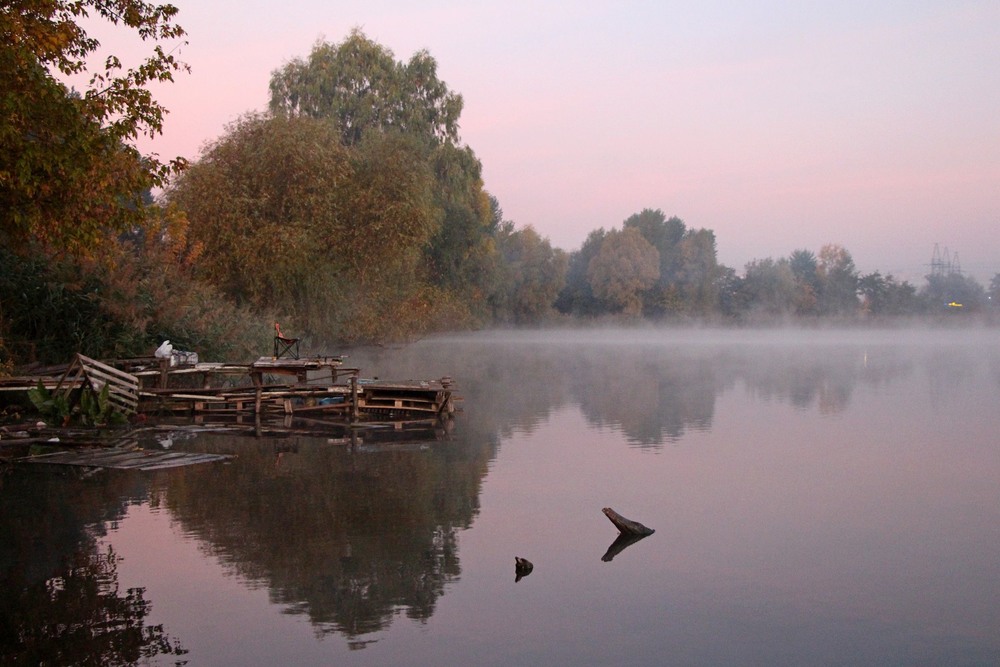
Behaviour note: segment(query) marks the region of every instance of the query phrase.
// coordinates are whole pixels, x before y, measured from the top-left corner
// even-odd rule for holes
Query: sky
[[[482,163],[485,186],[517,227],[532,226],[558,248],[576,251],[592,230],[618,228],[628,216],[649,207],[715,232],[719,261],[742,272],[746,262],[836,243],[849,250],[862,274],[877,270],[919,284],[929,271],[935,244],[985,285],[1000,268],[1000,2],[992,0],[671,1],[428,0],[419,3],[390,0],[174,1],[188,42],[164,45],[192,68],[154,91],[169,111],[162,135],[138,144],[143,151],[195,160],[205,143],[218,139],[241,114],[267,108],[270,73],[292,59],[306,58],[317,40],[339,43],[356,27],[404,61],[424,49],[437,61],[439,78],[465,99],[459,133]],[[143,51],[111,29],[93,28],[91,33],[129,66]]]

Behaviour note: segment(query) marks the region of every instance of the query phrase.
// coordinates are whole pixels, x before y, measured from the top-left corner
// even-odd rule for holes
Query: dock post
[[[351,414],[352,420],[358,420],[358,377],[356,372],[351,377],[350,385],[351,389]]]

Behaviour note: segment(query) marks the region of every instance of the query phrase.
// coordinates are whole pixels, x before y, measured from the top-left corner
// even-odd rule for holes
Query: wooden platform
[[[427,381],[380,381],[361,378],[359,368],[343,368],[343,357],[283,358],[263,357],[249,364],[206,363],[172,366],[170,360],[147,358],[100,362],[78,355],[72,365],[58,369],[40,369],[36,375],[0,380],[0,390],[25,392],[40,383],[67,394],[87,384],[98,390],[108,384],[117,407],[126,414],[136,412],[148,415],[174,415],[257,416],[266,418],[278,416],[301,415],[351,423],[374,420],[450,418],[456,410],[457,398],[450,378]]]

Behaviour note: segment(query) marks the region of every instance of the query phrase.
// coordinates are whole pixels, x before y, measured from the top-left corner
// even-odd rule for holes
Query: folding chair
[[[280,328],[279,323],[275,322],[274,351],[272,356],[276,359],[286,355],[294,359],[299,359],[299,345],[300,339],[287,337],[282,334]]]

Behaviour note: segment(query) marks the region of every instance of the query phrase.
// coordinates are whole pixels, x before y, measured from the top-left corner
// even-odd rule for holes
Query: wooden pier
[[[204,363],[172,366],[169,359],[145,358],[99,362],[78,354],[71,365],[37,370],[35,375],[0,380],[0,392],[25,392],[39,385],[67,394],[88,385],[98,391],[106,384],[110,384],[116,405],[124,413],[198,416],[200,421],[210,418],[296,416],[348,422],[432,418],[449,419],[455,411],[457,399],[451,378],[432,380],[384,381],[362,378],[358,368],[344,368],[342,357],[288,358],[263,357],[250,364]]]
[[[250,365],[197,364],[189,368],[153,369],[134,373],[141,382],[154,379],[156,386],[142,387],[139,392],[141,412],[209,414],[220,415],[291,415],[336,417],[347,421],[362,421],[386,416],[424,418],[431,416],[447,418],[454,412],[456,399],[450,379],[423,381],[389,382],[360,378],[360,369],[343,367],[340,358],[288,359],[261,358]]]

